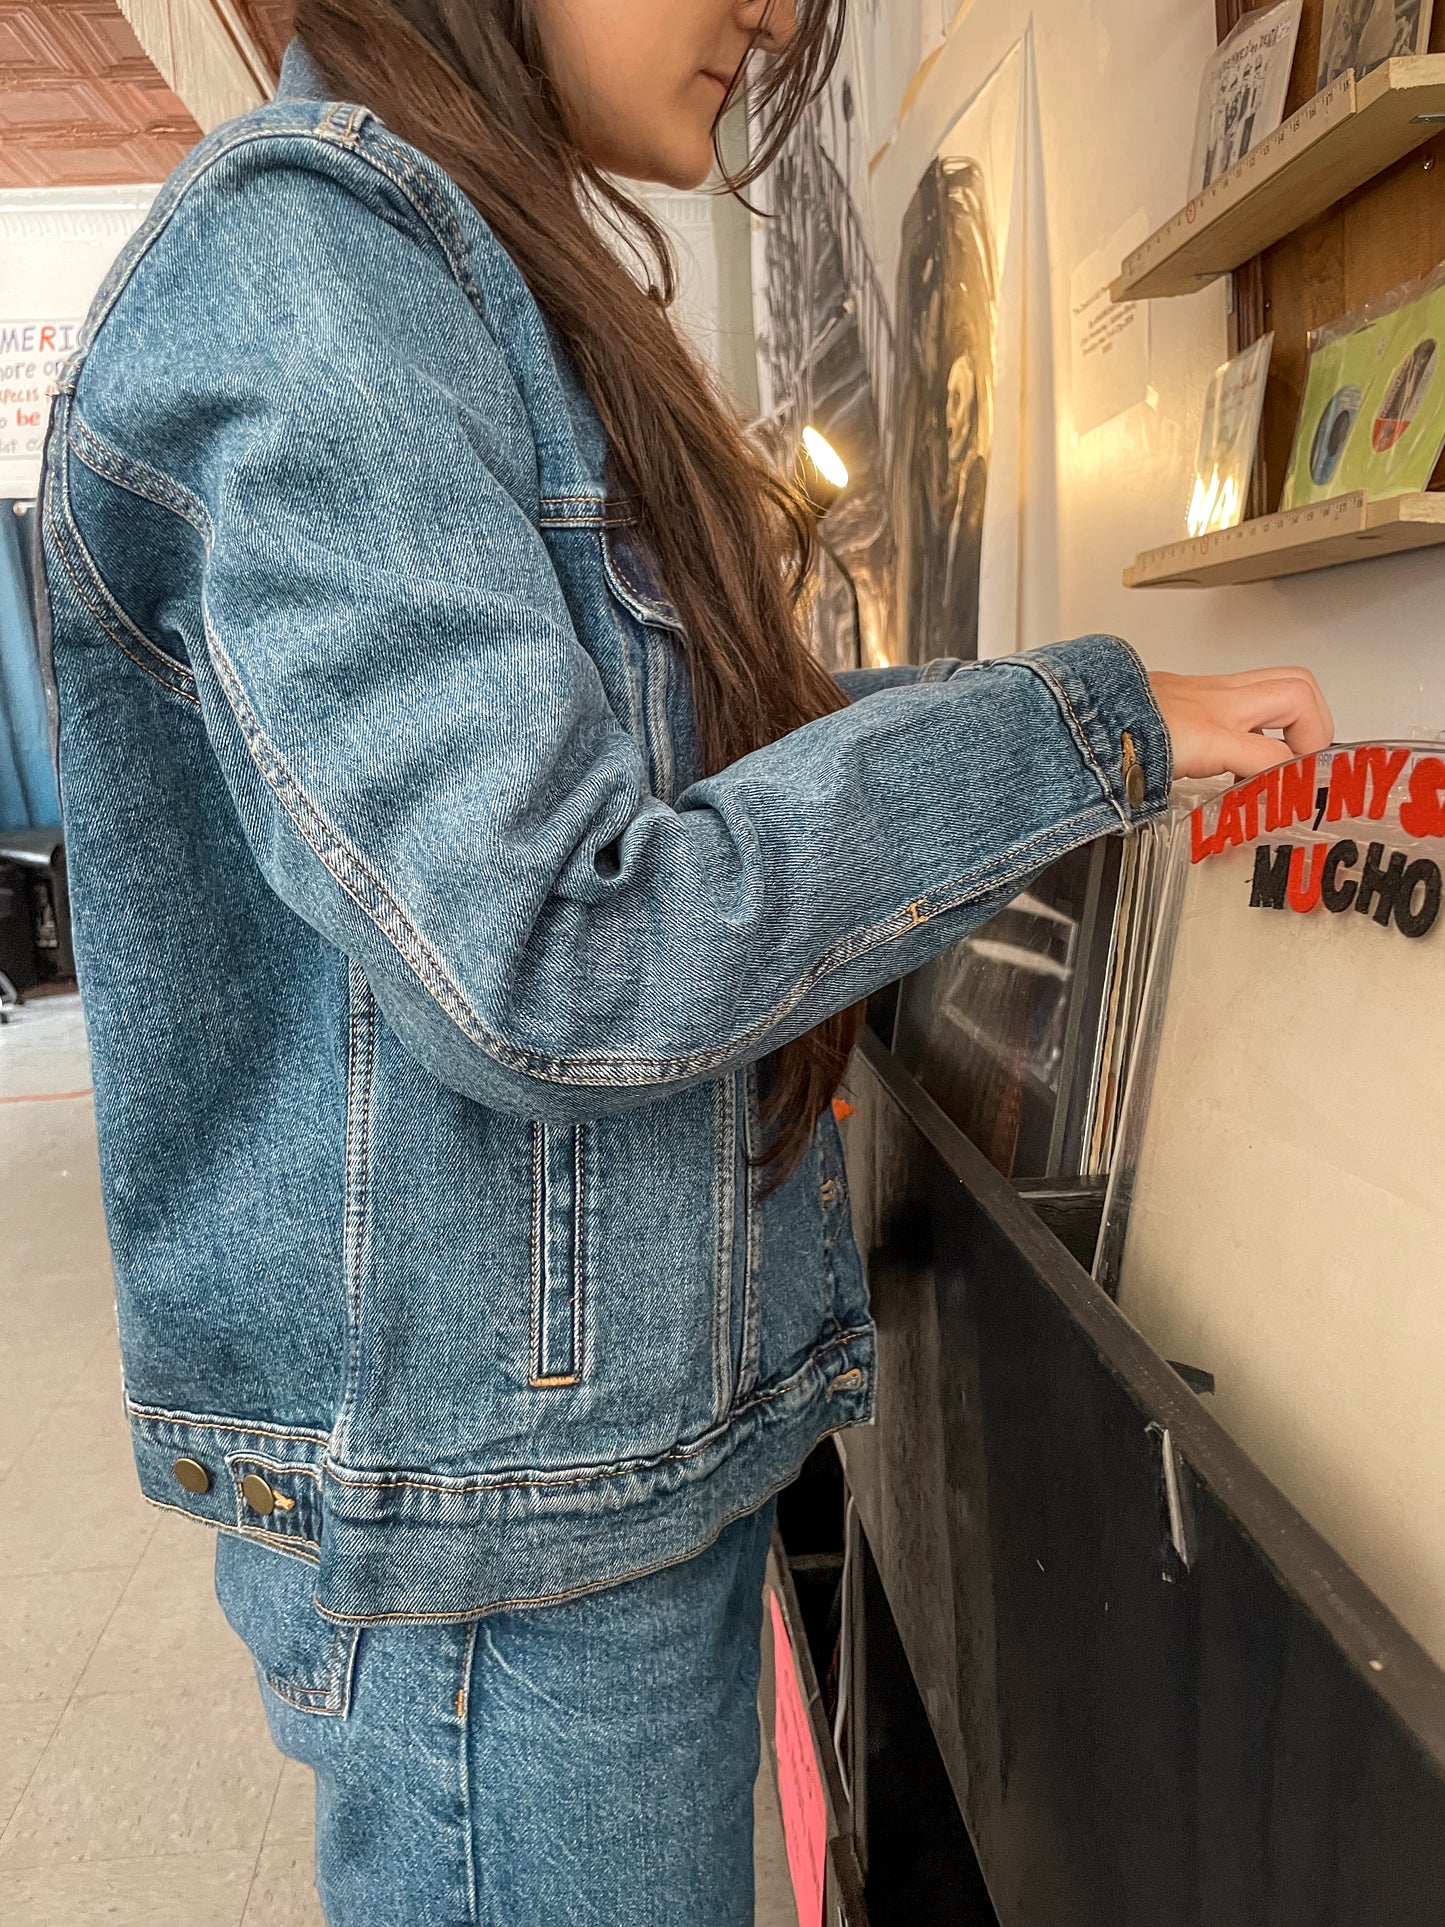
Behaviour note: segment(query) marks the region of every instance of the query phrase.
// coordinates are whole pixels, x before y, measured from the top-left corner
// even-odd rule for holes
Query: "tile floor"
[[[0,1029],[0,1544],[0,1923],[22,1927],[324,1927],[311,1880],[312,1795],[309,1774],[272,1750],[246,1653],[224,1622],[212,1594],[210,1534],[143,1505],[134,1482],[123,1417],[83,1023],[75,994],[36,995]],[[774,1796],[766,1763],[757,1796],[758,1927],[797,1927]]]

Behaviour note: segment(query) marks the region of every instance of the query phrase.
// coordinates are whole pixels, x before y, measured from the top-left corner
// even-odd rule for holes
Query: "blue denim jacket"
[[[280,99],[207,138],[175,174],[101,290],[52,414],[42,516],[61,785],[134,1453],[148,1498],[317,1561],[317,1602],[336,1619],[446,1618],[579,1592],[686,1557],[787,1480],[818,1438],[871,1414],[874,1347],[833,1117],[788,1183],[766,1196],[758,1068],[776,1047],[956,942],[1060,851],[1162,809],[1171,777],[1169,740],[1133,652],[1100,636],[993,663],[854,676],[852,705],[704,778],[680,625],[637,542],[632,506],[607,491],[600,421],[516,269],[454,182],[360,107],[326,102],[311,62],[293,46]],[[1148,781],[1131,806],[1123,766],[1128,732]]]

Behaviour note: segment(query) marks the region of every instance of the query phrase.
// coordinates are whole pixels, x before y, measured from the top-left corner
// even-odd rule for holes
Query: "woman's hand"
[[[1173,740],[1175,777],[1208,777],[1227,773],[1242,781],[1265,769],[1327,747],[1333,740],[1333,717],[1313,674],[1304,668],[1290,667],[1253,670],[1225,676],[1196,676],[1151,671],[1150,681]],[[1259,733],[1271,729],[1283,730],[1284,741]]]

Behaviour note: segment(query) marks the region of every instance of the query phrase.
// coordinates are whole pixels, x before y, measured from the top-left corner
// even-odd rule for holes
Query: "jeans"
[[[760,1754],[756,1703],[764,1568],[775,1508],[772,1503],[730,1525],[708,1549],[680,1565],[571,1601],[452,1624],[336,1627],[315,1611],[310,1564],[229,1534],[218,1540],[216,1586],[223,1611],[254,1657],[275,1744],[317,1774],[317,1880],[328,1927],[753,1927],[752,1791]]]

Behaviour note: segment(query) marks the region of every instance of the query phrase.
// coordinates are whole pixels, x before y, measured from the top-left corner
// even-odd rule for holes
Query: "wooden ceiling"
[[[163,179],[200,137],[201,130],[183,102],[171,91],[113,0],[0,0],[0,188],[154,183]],[[234,0],[235,10],[260,50],[276,68],[289,31],[290,0]]]

